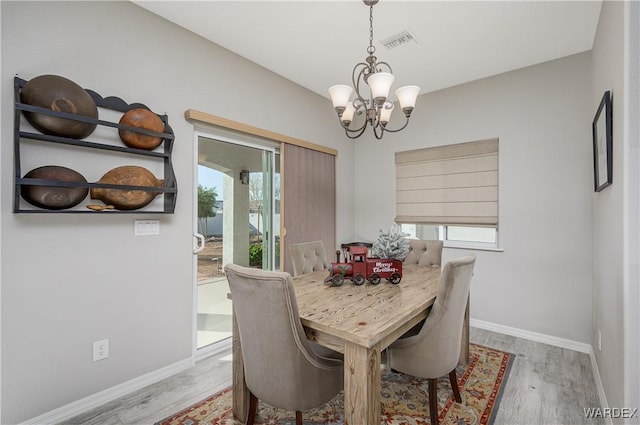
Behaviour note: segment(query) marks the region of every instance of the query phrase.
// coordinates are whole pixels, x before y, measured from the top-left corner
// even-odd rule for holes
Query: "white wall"
[[[2,412],[1,423],[18,423],[140,376],[192,357],[193,291],[194,285],[192,248],[194,172],[193,125],[184,120],[184,111],[193,108],[262,128],[339,149],[337,165],[338,192],[338,236],[351,240],[353,223],[352,198],[352,147],[339,130],[329,101],[188,32],[128,2],[1,2],[2,79],[1,156],[1,258]],[[158,113],[167,113],[176,137],[173,158],[179,191],[174,215],[152,216],[161,220],[159,237],[133,237],[133,220],[145,215],[77,215],[12,214],[12,174],[13,78],[16,74],[25,79],[48,73],[61,75],[99,93],[145,104]],[[110,358],[92,363],[92,341],[110,339]]]
[[[598,325],[603,331],[603,352],[596,353],[610,406],[623,406],[623,271],[621,167],[622,163],[620,102],[623,97],[621,52],[623,24],[622,3],[605,2],[593,54],[585,53],[421,96],[408,129],[379,141],[364,138],[347,142],[337,124],[329,102],[127,2],[0,2],[2,56],[0,166],[2,193],[0,200],[1,366],[1,423],[20,422],[118,384],[191,357],[193,307],[192,242],[193,128],[183,118],[184,110],[192,108],[339,149],[337,168],[338,242],[373,239],[394,220],[394,151],[500,137],[500,237],[504,252],[480,252],[472,292],[472,318],[593,344]],[[12,152],[13,75],[28,79],[46,72],[63,75],[101,93],[148,104],[154,111],[167,113],[176,136],[173,160],[179,187],[176,214],[161,217],[161,235],[153,238],[133,238],[132,221],[139,215],[115,216],[12,215]],[[593,179],[590,123],[603,90],[614,91],[614,184],[599,194],[592,193]],[[104,362],[91,362],[91,343],[102,338],[111,339],[111,357]],[[464,251],[447,249],[444,260],[461,255]]]
[[[623,290],[625,317],[624,328],[625,340],[625,369],[624,406],[640,406],[640,365],[638,361],[640,357],[640,119],[640,77],[640,2],[625,2],[625,90],[626,96],[624,122],[625,128],[624,173],[625,223],[623,232],[625,239],[624,253],[625,257],[625,289]],[[640,422],[640,418],[636,418],[636,422]]]
[[[592,155],[590,125],[593,116],[590,52],[565,58],[421,96],[408,128],[401,133],[386,135],[382,141],[358,140],[355,154],[356,239],[375,240],[379,229],[386,229],[394,221],[394,204],[395,176],[393,153],[417,148],[458,143],[495,137],[499,138],[500,172],[500,244],[504,252],[479,251],[471,297],[471,318],[591,344],[592,340],[591,325],[591,265],[592,261],[591,234]],[[444,260],[463,255],[464,251],[445,248]]]
[[[624,368],[623,281],[624,236],[623,231],[623,197],[624,107],[625,103],[624,78],[624,2],[604,1],[592,52],[593,60],[593,84],[591,92],[591,109],[595,112],[604,92],[608,90],[612,90],[613,120],[613,184],[602,191],[592,194],[593,222],[593,258],[598,260],[593,262],[594,297],[593,340],[597,342],[598,329],[602,334],[602,351],[599,351],[596,342],[594,348],[608,403],[613,407],[623,407]]]

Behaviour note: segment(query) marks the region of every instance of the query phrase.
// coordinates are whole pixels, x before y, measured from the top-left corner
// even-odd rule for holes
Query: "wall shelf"
[[[142,128],[126,126],[116,122],[57,111],[23,103],[20,99],[20,92],[27,81],[16,76],[14,80],[14,194],[13,213],[111,214],[134,213],[169,214],[174,213],[177,194],[177,184],[171,160],[174,136],[166,115],[156,114],[164,124],[164,132],[156,132]],[[27,157],[37,164],[35,157],[45,156],[32,152],[45,147],[53,149],[67,149],[99,156],[110,152],[118,157],[116,161],[128,161],[113,166],[128,165],[139,160],[153,165],[162,170],[163,175],[155,177],[165,180],[162,186],[121,185],[96,182],[72,182],[22,177],[25,175],[24,164]],[[147,206],[131,210],[109,210],[97,211],[87,208],[87,204],[98,204],[102,202],[90,200],[89,195],[77,206],[66,209],[49,209],[36,207],[23,199],[21,194],[23,186],[70,187],[115,189],[130,190],[142,190],[148,192],[160,192],[157,198]],[[44,134],[33,128],[24,117],[24,111],[97,125],[96,130],[84,139],[80,139]],[[149,110],[146,105],[139,103],[127,103],[119,97],[104,97],[91,90],[85,89],[94,101],[98,109],[98,116],[107,113],[115,116],[123,114],[129,110],[141,108]],[[123,144],[118,135],[118,129],[163,138],[161,143],[154,151],[129,147]],[[67,154],[68,161],[75,165],[45,163],[40,166],[57,165],[71,168],[86,177],[86,173],[96,172],[95,168],[78,158],[76,164]],[[24,144],[32,145],[30,154],[24,154]],[[160,197],[164,198],[162,202],[157,202]],[[41,161],[46,158],[37,158]]]

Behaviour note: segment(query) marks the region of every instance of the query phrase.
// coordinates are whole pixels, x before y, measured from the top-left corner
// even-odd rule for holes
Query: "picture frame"
[[[594,163],[594,188],[595,192],[599,192],[605,188],[612,184],[613,165],[612,150],[612,108],[611,91],[606,91],[603,95],[592,124]]]

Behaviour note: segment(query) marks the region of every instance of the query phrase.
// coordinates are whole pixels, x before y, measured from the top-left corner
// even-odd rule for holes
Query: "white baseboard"
[[[476,319],[470,319],[470,326],[495,332],[560,347],[588,354],[590,359],[591,366],[598,397],[600,402],[600,407],[604,409],[609,407],[599,371],[595,354],[593,348],[590,344],[583,343],[576,341],[530,331]],[[612,418],[604,418],[607,425],[612,424]]]
[[[609,407],[599,371],[595,354],[592,346],[588,354],[590,358],[594,380],[600,404],[603,409],[608,409]],[[604,418],[606,425],[613,425],[613,420],[611,416]]]
[[[560,347],[588,354],[593,351],[592,346],[588,344],[540,333],[534,332],[512,327],[470,318],[470,325],[479,328],[517,337],[533,341]]]
[[[223,340],[202,348],[195,350],[194,357],[196,363],[207,358],[221,353],[232,348],[232,338],[227,338]]]
[[[26,421],[21,425],[54,424],[67,420],[95,408],[149,385],[190,368],[194,365],[194,359],[191,357],[120,384],[71,403]]]

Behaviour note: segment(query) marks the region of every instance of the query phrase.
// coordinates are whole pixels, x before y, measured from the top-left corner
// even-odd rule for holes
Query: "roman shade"
[[[396,222],[442,225],[475,226],[498,226],[498,138],[484,140],[395,153],[396,173]]]

